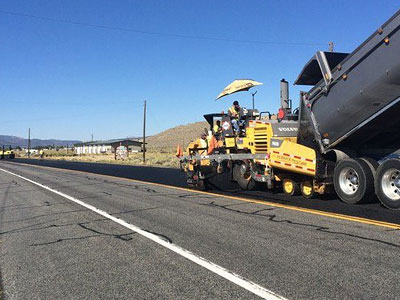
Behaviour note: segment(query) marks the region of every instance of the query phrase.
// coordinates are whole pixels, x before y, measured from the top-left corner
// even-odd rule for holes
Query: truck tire
[[[364,161],[369,166],[373,176],[374,182],[375,184],[376,177],[376,173],[379,166],[379,163],[375,160],[371,158],[367,157],[361,157],[360,159]],[[374,194],[369,198],[369,202],[372,203],[377,203],[379,202],[378,198],[376,194]]]
[[[245,167],[244,166],[243,164],[235,164],[233,170],[233,171],[234,180],[237,182],[241,189],[246,190],[251,190],[255,188],[256,183],[251,177],[251,175],[246,173],[246,171],[243,175],[243,171],[241,168]]]
[[[369,165],[363,159],[343,159],[336,163],[334,174],[334,187],[337,194],[342,201],[346,203],[352,204],[369,202],[374,195],[374,175]]]
[[[367,157],[361,157],[360,159],[367,163],[367,164],[370,168],[373,174],[374,179],[375,179],[377,168],[378,170],[379,164],[376,160],[375,160],[371,158]]]
[[[300,191],[300,189],[299,184],[292,179],[290,178],[284,178],[282,182],[282,189],[285,194],[291,196],[299,195]]]
[[[382,204],[386,207],[390,209],[400,209],[400,159],[390,159],[383,162],[378,168],[376,175],[375,184],[375,188],[378,198]]]

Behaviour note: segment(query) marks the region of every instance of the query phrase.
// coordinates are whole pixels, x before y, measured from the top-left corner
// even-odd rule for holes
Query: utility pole
[[[144,111],[143,128],[143,164],[146,164],[146,99],[144,102]]]
[[[129,156],[129,137],[127,137],[126,147],[127,151],[127,159]]]
[[[28,130],[28,158],[30,158],[30,148],[31,144],[30,137],[30,127]]]
[[[329,42],[329,52],[333,52],[334,50],[334,42],[330,41],[332,42]]]
[[[91,141],[93,144],[93,134],[91,134]]]

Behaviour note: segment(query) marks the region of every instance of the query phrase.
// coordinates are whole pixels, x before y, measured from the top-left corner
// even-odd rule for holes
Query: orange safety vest
[[[214,136],[211,137],[211,138],[209,147],[207,153],[209,155],[213,153],[214,149],[219,148],[218,142]]]

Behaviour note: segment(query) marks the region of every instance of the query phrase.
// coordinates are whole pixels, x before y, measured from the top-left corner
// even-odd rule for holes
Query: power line
[[[247,40],[235,39],[212,37],[202,36],[188,35],[172,33],[159,32],[139,30],[123,27],[103,25],[83,22],[74,21],[62,19],[46,17],[29,14],[20,13],[8,11],[0,10],[0,13],[5,14],[29,18],[40,19],[40,20],[76,25],[81,26],[98,28],[110,30],[122,31],[148,35],[153,35],[169,37],[199,40],[219,41],[226,42],[241,43],[256,44],[279,45],[314,46],[325,46],[329,44],[323,43],[311,42],[307,43],[303,42],[284,42],[273,41],[251,40]]]
[[[54,120],[67,119],[80,118],[85,116],[88,114],[81,114],[79,115],[73,115],[54,117],[39,118],[29,119],[19,118],[15,118],[11,120],[3,120],[0,122],[5,123],[24,123],[28,122],[45,121]]]
[[[104,106],[108,106],[111,104],[108,102],[96,102],[96,100],[92,100],[94,101],[86,102],[82,102],[84,101],[78,102],[59,102],[58,101],[57,106],[93,106],[94,104],[98,107],[104,105]],[[22,100],[8,100],[8,103],[12,105],[13,104],[21,104],[42,105],[53,105],[55,101],[44,101],[26,100],[20,101]],[[117,105],[136,104],[138,105],[132,106],[136,108],[137,108],[145,106],[142,104],[137,104],[138,103],[140,102],[136,101],[120,101],[113,99],[112,105],[114,106]]]

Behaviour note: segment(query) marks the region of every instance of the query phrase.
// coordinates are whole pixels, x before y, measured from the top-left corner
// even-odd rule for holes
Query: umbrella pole
[[[255,108],[254,97],[257,92],[256,90],[253,94],[252,92],[252,107],[254,111]]]

